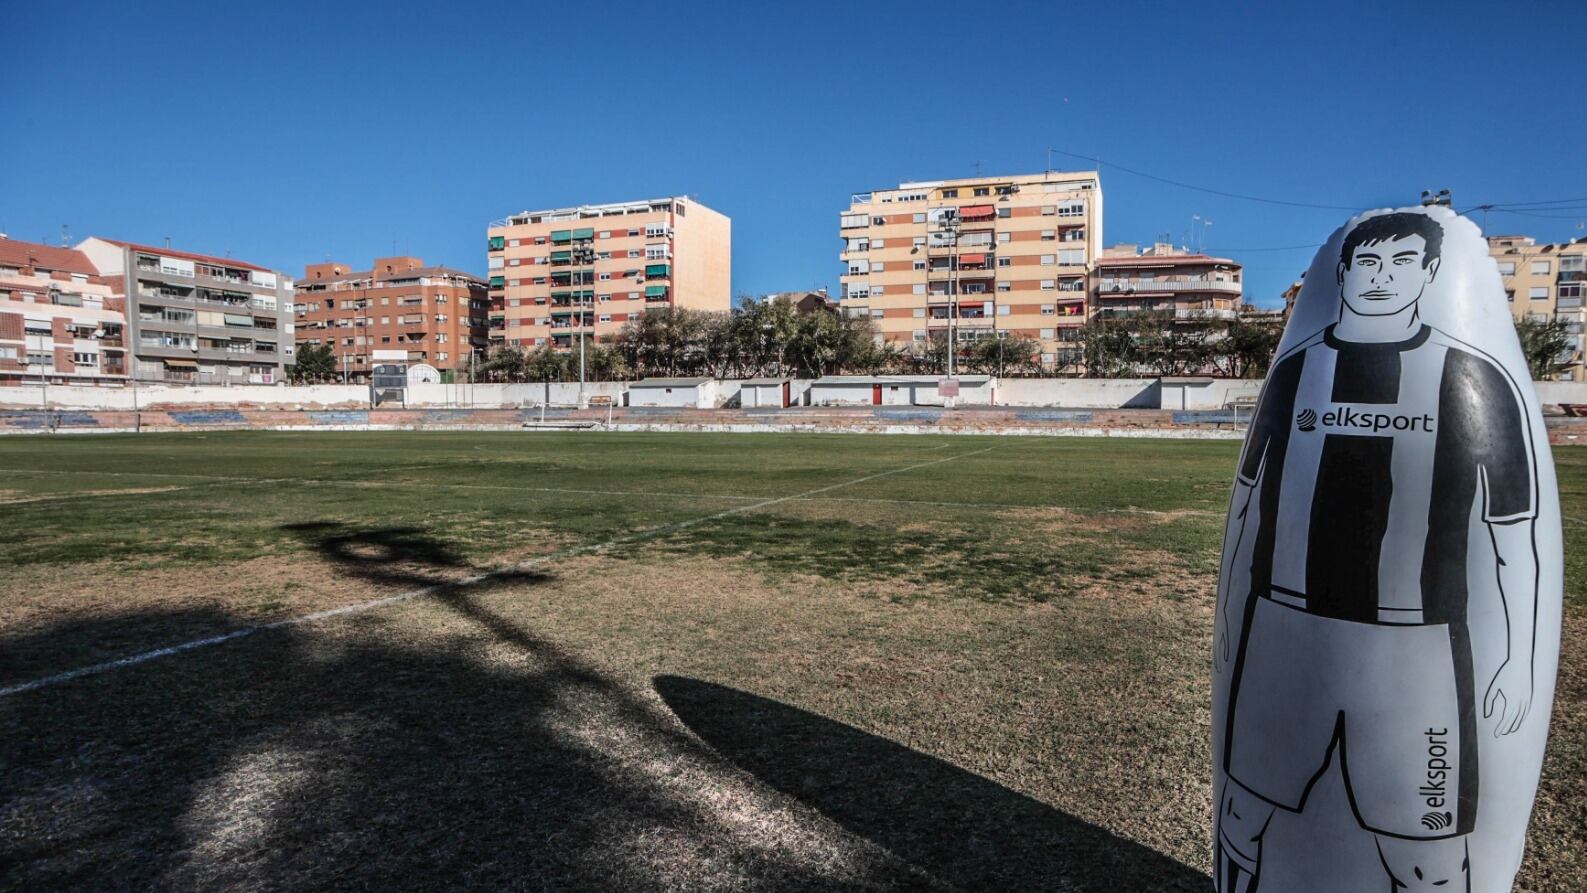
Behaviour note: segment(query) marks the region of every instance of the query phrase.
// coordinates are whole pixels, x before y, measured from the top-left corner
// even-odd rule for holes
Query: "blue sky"
[[[837,285],[837,216],[851,192],[916,179],[1041,171],[1051,148],[1102,159],[1106,241],[1185,240],[1194,214],[1211,221],[1203,243],[1247,264],[1247,297],[1270,304],[1309,261],[1310,250],[1259,250],[1318,244],[1350,212],[1239,200],[1158,183],[1108,163],[1212,189],[1299,203],[1358,208],[1414,202],[1423,187],[1453,188],[1457,205],[1585,200],[1488,216],[1488,229],[1560,240],[1587,234],[1587,121],[1582,111],[1584,4],[1567,0],[1507,5],[1319,2],[1250,4],[848,3],[455,4],[425,11],[330,3],[23,3],[10,10],[0,155],[0,230],[30,241],[97,234],[233,255],[292,273],[327,257],[359,265],[394,251],[483,273],[486,223],[524,209],[688,193],[733,217],[735,293]],[[1090,162],[1055,153],[1056,168],[1086,169]]]

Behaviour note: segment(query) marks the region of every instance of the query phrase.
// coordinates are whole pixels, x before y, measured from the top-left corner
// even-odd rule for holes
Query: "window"
[[[922,260],[915,260],[912,265],[913,270],[918,271],[922,271],[926,269],[926,262]]]
[[[926,294],[926,285],[922,283],[917,283],[912,286],[912,293],[918,295],[922,295]]]
[[[1040,329],[1040,338],[1046,340],[1053,340],[1055,329]]]
[[[1509,277],[1514,275],[1516,270],[1515,262],[1512,261],[1498,262],[1498,268],[1501,276]]]
[[[1549,297],[1549,288],[1546,286],[1534,286],[1529,289],[1529,298],[1532,300],[1547,300]]]
[[[885,244],[884,240],[877,239],[872,242],[871,247],[878,249],[883,248]]]
[[[1069,217],[1082,217],[1085,215],[1086,207],[1084,200],[1075,200],[1058,206],[1058,216]]]
[[[996,290],[999,292],[1007,292],[1011,291],[1011,283],[1007,282],[1001,281],[996,284]]]
[[[1531,265],[1531,271],[1532,275],[1548,275],[1552,266],[1548,260],[1543,261],[1534,261]]]
[[[884,286],[873,286],[871,289],[871,295],[882,295],[884,292]]]
[[[871,318],[876,319],[880,319],[884,317],[884,311],[881,309],[871,309]]]
[[[1011,217],[1011,209],[1005,206],[996,208],[996,217],[1005,219]]]
[[[1007,232],[999,232],[997,235],[997,242],[1001,244],[1006,244],[1011,242],[1011,233]]]
[[[926,314],[925,308],[914,308],[911,315],[915,318],[924,318]]]
[[[1055,255],[1048,254],[1040,256],[1039,261],[1040,265],[1051,265],[1055,263]]]
[[[1515,299],[1515,291],[1512,289],[1507,289],[1505,292],[1507,301],[1513,303]]]
[[[1081,248],[1077,249],[1063,249],[1058,252],[1058,263],[1066,265],[1083,265],[1085,262],[1085,249]]]
[[[917,212],[912,215],[912,221],[915,223],[922,223],[926,222],[926,214],[922,212]]]
[[[1056,305],[1050,304],[1043,304],[1040,308],[1041,315],[1051,316],[1056,314]]]
[[[973,191],[973,195],[978,197],[990,195],[990,187],[976,187]]]
[[[912,242],[912,247],[918,248],[926,246],[927,240],[926,236],[914,236]]]
[[[98,366],[98,353],[74,352],[72,356],[73,365],[86,366]]]
[[[1040,290],[1047,291],[1055,290],[1056,284],[1054,280],[1040,280]]]
[[[998,257],[996,260],[996,266],[1001,267],[1012,267],[1012,258],[1008,257]]]
[[[885,217],[879,216],[873,216],[871,219],[871,224],[879,226],[886,223]],[[864,225],[862,222],[860,225]]]
[[[1050,205],[1040,207],[1040,212],[1042,216],[1054,216],[1056,213],[1056,206]]]
[[[26,335],[43,336],[48,336],[52,335],[51,323],[47,321],[26,320],[24,324],[24,331]]]
[[[950,189],[943,189],[941,194],[943,198],[954,198],[958,197],[960,191],[956,188]]]
[[[1040,232],[1040,241],[1056,241],[1056,231],[1052,230],[1045,230]]]
[[[26,361],[27,365],[32,365],[53,366],[53,356],[49,353],[41,353],[31,352],[27,354]]]
[[[884,263],[879,261],[872,264],[872,272],[880,272],[884,270]]]

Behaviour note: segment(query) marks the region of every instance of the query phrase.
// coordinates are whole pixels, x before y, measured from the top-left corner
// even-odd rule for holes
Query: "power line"
[[[1268,247],[1216,248],[1209,248],[1205,250],[1211,252],[1230,253],[1269,252],[1303,250],[1315,249],[1321,247],[1321,243],[1300,245]]]
[[[1136,170],[1111,162],[1106,162],[1108,166],[1121,171],[1159,182],[1178,187],[1226,197],[1269,204],[1327,210],[1360,211],[1361,208],[1353,206],[1336,206],[1268,198],[1224,191],[1177,181]],[[1093,162],[1100,168],[1105,163],[1099,158],[1053,149],[1056,154]]]

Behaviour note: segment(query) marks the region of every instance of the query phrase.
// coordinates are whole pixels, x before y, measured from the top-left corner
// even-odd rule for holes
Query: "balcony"
[[[1098,288],[1098,294],[1103,296],[1131,294],[1169,294],[1189,292],[1217,292],[1238,295],[1242,292],[1241,283],[1237,281],[1217,280],[1200,277],[1157,278],[1149,279],[1137,277],[1102,278]]]
[[[647,264],[644,269],[644,274],[647,279],[662,278],[670,278],[670,264]]]
[[[1579,297],[1561,297],[1557,299],[1555,306],[1557,310],[1575,310],[1583,308],[1587,298]]]

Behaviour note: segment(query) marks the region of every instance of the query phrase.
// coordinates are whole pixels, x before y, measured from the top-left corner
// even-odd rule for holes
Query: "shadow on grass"
[[[551,577],[529,572],[484,578],[451,550],[417,530],[318,523],[290,527],[322,557],[349,574],[402,590],[425,588],[454,618],[360,615],[333,624],[268,628],[228,643],[0,699],[0,889],[280,889],[738,890],[918,889],[938,880],[971,887],[976,877],[1035,880],[1059,865],[1044,846],[1157,867],[1167,861],[950,766],[792,708],[764,709],[777,741],[809,751],[782,757],[817,774],[817,796],[751,747],[740,700],[684,685],[669,688],[677,710],[715,749],[707,747],[656,704],[475,598],[488,587],[538,585]],[[126,629],[223,629],[236,623],[222,612],[135,611],[8,638],[2,646],[40,655],[63,640],[112,641]],[[878,852],[845,835],[809,828],[788,837],[743,827],[724,817],[748,809],[756,829],[808,818],[787,815],[778,794],[742,794],[741,765],[762,766],[763,778],[895,853]],[[971,858],[946,861],[924,844],[956,826],[972,830]],[[839,782],[869,762],[885,782],[913,784],[888,795],[873,782],[856,782],[857,806],[844,806]],[[1153,890],[1145,881],[1167,876],[1155,868],[1126,871],[1118,889]],[[1031,837],[1019,848],[998,842],[1009,829]],[[812,760],[841,754],[854,761],[821,768]],[[879,817],[894,808],[901,831],[887,831]]]
[[[951,887],[978,890],[1067,890],[1097,893],[1206,890],[1206,876],[1166,856],[946,762],[888,740],[786,704],[713,683],[663,675],[653,680],[657,692],[690,729],[727,759],[777,789],[822,812],[853,833],[869,839]]]

